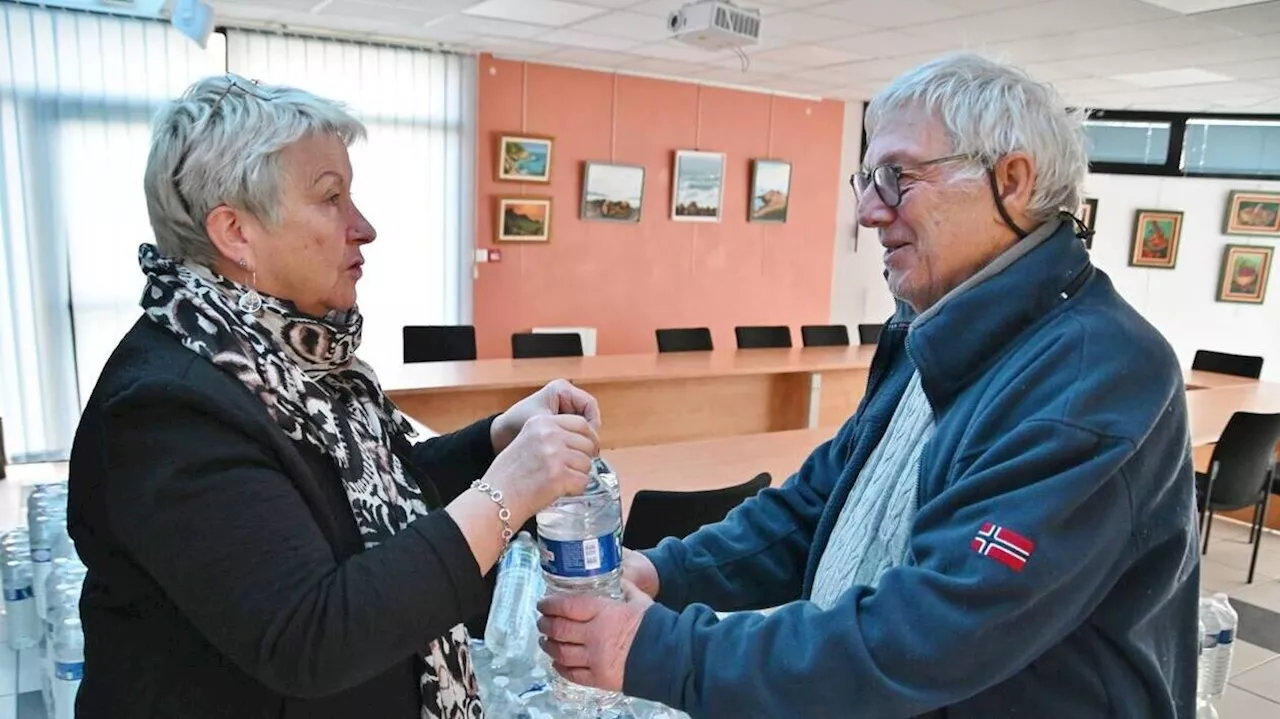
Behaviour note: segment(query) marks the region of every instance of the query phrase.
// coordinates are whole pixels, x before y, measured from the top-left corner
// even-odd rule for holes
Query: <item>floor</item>
[[[1210,548],[1202,563],[1201,584],[1203,592],[1226,592],[1241,618],[1228,691],[1216,705],[1219,719],[1277,719],[1280,715],[1280,534],[1269,532],[1263,537],[1254,584],[1245,584],[1251,549],[1246,525],[1218,518],[1211,533]],[[0,644],[0,719],[46,719],[39,691],[38,651],[14,652]],[[19,522],[31,484],[58,479],[63,467],[55,465],[9,467],[10,479],[0,482],[0,530],[13,526]],[[4,638],[4,623],[0,621],[0,643]]]

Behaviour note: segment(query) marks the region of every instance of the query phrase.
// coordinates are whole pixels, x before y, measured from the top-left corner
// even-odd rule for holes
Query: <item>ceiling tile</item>
[[[558,49],[547,54],[544,59],[549,62],[556,62],[590,67],[613,68],[627,63],[634,60],[632,56],[622,53],[588,49],[572,48]]]
[[[1083,96],[1098,93],[1132,91],[1132,85],[1120,81],[1106,78],[1096,78],[1090,77],[1052,82],[1053,86],[1062,94],[1068,97]]]
[[[1179,68],[1165,70],[1136,73],[1127,73],[1112,75],[1111,79],[1124,83],[1146,88],[1163,88],[1233,81],[1232,77],[1195,68]]]
[[[577,22],[604,12],[601,8],[560,0],[486,0],[463,10],[463,13],[472,16],[556,27],[560,27]]]
[[[1049,0],[942,0],[946,5],[964,12],[965,14],[989,12],[1017,7],[1022,7],[1044,3]]]
[[[252,0],[217,0],[212,4],[216,6],[215,10],[219,16],[225,14],[239,17],[240,8],[251,9],[261,14],[274,13],[284,10],[304,12],[308,12],[322,0],[275,0],[268,5]]]
[[[926,53],[843,64],[824,69],[843,74],[843,84],[870,81],[880,82],[891,80],[908,71],[936,58],[935,53]]]
[[[791,70],[792,66],[784,63],[763,59],[763,54],[747,53],[749,71],[770,74],[775,74]],[[730,54],[730,56],[712,61],[710,66],[740,71],[743,63],[742,58]]]
[[[399,8],[364,2],[357,0],[335,0],[323,7],[318,16],[335,16],[347,18],[357,18],[386,23],[393,23],[407,25],[420,25],[444,16],[449,12],[437,12],[416,8]]]
[[[1238,39],[1240,35],[1235,31],[1192,18],[1174,18],[1151,22],[1130,24],[1114,27],[1106,27],[1058,36],[1049,41],[1042,37],[1014,41],[993,46],[993,51],[1005,53],[1020,62],[1041,62],[1078,57],[1116,54],[1117,50],[1127,52],[1154,49],[1180,48],[1190,45],[1214,41]]]
[[[814,45],[797,45],[790,47],[771,50],[760,53],[755,57],[765,61],[801,67],[817,67],[845,63],[869,58],[865,55]]]
[[[635,4],[636,0],[573,0],[579,4],[608,9],[622,9]]]
[[[829,0],[790,0],[790,6],[787,0],[770,0],[764,3],[751,0],[734,0],[735,4],[742,8],[750,10],[755,9],[760,10],[762,15],[769,15],[780,11],[819,4]],[[660,17],[665,17],[672,12],[690,4],[694,0],[647,0],[628,7],[628,11]]]
[[[636,40],[609,36],[573,29],[559,29],[548,32],[537,37],[539,41],[598,50],[626,51],[636,47],[642,43]]]
[[[1269,0],[1142,0],[1147,3],[1185,14],[1200,13],[1234,7],[1255,4],[1268,1]]]
[[[983,43],[1010,41],[1120,25],[1135,22],[1146,22],[1176,17],[1175,13],[1133,0],[1052,0],[1048,2],[1020,6],[982,15],[970,15],[945,21],[917,25],[910,28],[910,34],[951,39],[957,47],[981,47]]]
[[[909,34],[909,30],[879,30],[871,32],[822,42],[822,46],[853,52],[864,56],[876,58],[928,52],[940,52],[953,46],[950,38],[937,38],[919,37]]]
[[[655,58],[643,58],[641,59],[630,59],[618,69],[623,72],[628,72],[679,77],[687,77],[695,75],[697,71],[701,71],[704,66],[680,61]]]
[[[950,19],[963,15],[964,11],[956,9],[936,0],[893,0],[892,2],[860,0],[842,0],[814,8],[810,12],[816,15],[840,19],[875,28],[886,28],[920,24]]]
[[[785,75],[766,79],[760,82],[758,86],[770,89],[803,94],[811,94],[818,95],[822,90],[832,87],[828,84]]]
[[[1254,5],[1205,13],[1195,17],[1203,21],[1236,30],[1245,34],[1258,35],[1280,32],[1280,5],[1274,2],[1264,4]]]
[[[598,33],[611,36],[627,38],[639,41],[660,41],[669,37],[670,33],[662,19],[630,12],[617,11],[598,16],[574,25],[571,29],[580,31]]]
[[[808,12],[794,11],[781,13],[770,17],[767,22],[763,22],[761,28],[761,38],[779,38],[799,42],[812,42],[847,37],[866,32],[870,29],[844,20],[810,14]]]
[[[696,63],[706,63],[716,59],[721,59],[732,56],[732,53],[707,50],[671,40],[661,42],[648,44],[629,50],[634,54],[664,59],[686,61]]]
[[[1234,61],[1217,65],[1206,65],[1202,66],[1205,70],[1231,75],[1242,80],[1268,81],[1262,84],[1280,83],[1280,58],[1254,60],[1249,62],[1242,62]]]
[[[469,16],[460,14],[450,16],[427,24],[428,32],[435,30],[443,32],[470,33],[478,35],[519,38],[528,38],[546,32],[546,27]]]

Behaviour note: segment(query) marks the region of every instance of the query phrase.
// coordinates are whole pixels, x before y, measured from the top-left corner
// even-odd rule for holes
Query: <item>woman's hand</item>
[[[600,429],[600,412],[598,402],[593,396],[564,379],[558,379],[551,382],[530,396],[518,402],[495,419],[491,427],[491,438],[495,453],[500,453],[512,443],[527,422],[534,417],[540,416],[569,414],[582,416],[595,431]]]
[[[503,492],[512,515],[511,525],[518,526],[562,496],[582,493],[585,489],[593,458],[598,454],[598,436],[587,418],[574,414],[538,414],[526,421],[514,440],[496,457],[483,479]]]
[[[642,592],[652,598],[656,598],[660,585],[659,576],[655,567],[650,559],[643,553],[623,548],[622,571],[623,578],[631,582]]]

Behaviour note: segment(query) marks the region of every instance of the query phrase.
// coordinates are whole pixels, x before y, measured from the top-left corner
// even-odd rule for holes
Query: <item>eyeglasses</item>
[[[246,87],[235,74],[227,74],[228,83],[211,106],[209,112],[195,129],[190,133],[177,163],[175,164],[171,180],[176,194],[185,211],[190,215],[192,210],[187,200],[183,194],[178,179],[185,167],[194,138],[206,130],[212,123],[218,109],[225,98],[235,89],[245,95],[251,96],[263,101],[270,101],[271,98],[256,91],[261,82],[255,79],[249,81],[252,87]]]
[[[885,163],[854,173],[850,178],[850,184],[859,200],[870,187],[874,186],[876,192],[887,207],[895,208],[900,205],[902,198],[901,178],[906,170],[901,164]],[[912,166],[912,170],[942,163],[973,158],[968,154],[956,154],[917,163]]]

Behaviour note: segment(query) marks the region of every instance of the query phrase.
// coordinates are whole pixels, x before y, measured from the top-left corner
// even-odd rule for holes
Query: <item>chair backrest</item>
[[[1274,466],[1276,445],[1280,442],[1280,414],[1263,414],[1235,412],[1230,419],[1213,451],[1211,465],[1217,464],[1217,474],[1214,480],[1209,505],[1215,509],[1231,510],[1254,505],[1261,500],[1263,491],[1268,482],[1268,472]]]
[[[792,342],[789,326],[741,326],[735,327],[735,338],[738,349],[788,348],[792,347]]]
[[[710,329],[706,327],[699,327],[695,328],[667,328],[655,330],[657,344],[659,352],[709,351],[713,349],[713,342]]]
[[[821,346],[847,346],[851,343],[846,325],[805,325],[801,327],[802,343],[804,347]]]
[[[473,326],[404,326],[402,330],[403,350],[403,359],[405,363],[443,361],[474,360],[477,356],[475,330]]]
[[[623,546],[637,550],[654,547],[664,538],[670,536],[684,538],[705,525],[720,521],[735,507],[770,485],[772,478],[767,471],[741,484],[721,489],[689,492],[649,490],[640,490],[635,494],[623,533]]]
[[[513,358],[535,358],[584,356],[581,335],[574,333],[514,333],[511,338]]]
[[[858,327],[859,336],[861,345],[877,345],[883,328],[883,324],[859,324]]]
[[[1264,358],[1259,356],[1252,356],[1238,355],[1205,350],[1198,350],[1195,355],[1192,366],[1192,370],[1211,372],[1258,379],[1262,372]]]

